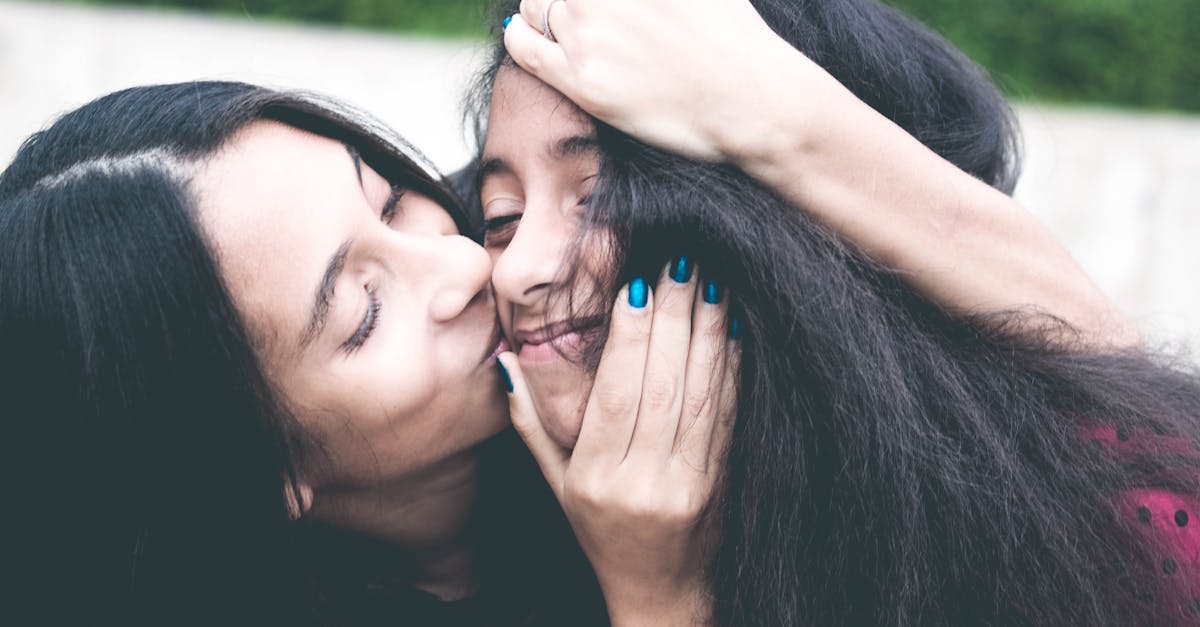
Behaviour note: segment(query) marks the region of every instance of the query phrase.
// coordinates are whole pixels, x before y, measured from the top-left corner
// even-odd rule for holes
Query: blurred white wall
[[[447,172],[466,162],[468,152],[461,125],[460,98],[482,56],[478,44],[167,13],[0,1],[0,162],[8,162],[21,140],[65,111],[105,93],[131,85],[199,79],[236,79],[280,87],[294,87],[328,93],[370,111],[401,132]],[[1191,273],[1200,271],[1200,168],[1200,117],[1160,115],[1025,105],[1018,109],[1026,135],[1027,161],[1018,197],[1048,224],[1108,293],[1140,323],[1154,342],[1200,342],[1200,295]]]
[[[21,141],[60,114],[108,92],[135,85],[205,79],[240,80],[276,87],[291,87],[330,94],[373,113],[401,133],[442,167],[460,166],[468,158],[461,131],[460,98],[481,58],[480,44],[431,39],[406,38],[334,28],[304,27],[167,12],[0,1],[0,160],[7,163]]]
[[[1104,289],[1136,320],[1152,342],[1183,342],[1200,349],[1200,284],[1193,282],[1200,271],[1200,116],[1134,113],[1089,109],[1071,109],[1026,105],[1018,108],[1026,145],[1025,174],[1017,190],[1017,197],[1046,223]]]

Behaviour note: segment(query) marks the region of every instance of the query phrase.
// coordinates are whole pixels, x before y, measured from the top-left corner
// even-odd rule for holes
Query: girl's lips
[[[541,342],[527,342],[521,345],[519,357],[523,362],[541,362],[562,359],[564,353],[569,355],[579,347],[581,338],[579,332],[568,332]]]
[[[513,334],[515,346],[522,361],[526,363],[560,360],[565,356],[569,359],[574,358],[583,347],[586,341],[601,332],[607,320],[600,316],[579,318],[569,321],[562,321],[532,330],[516,329]]]

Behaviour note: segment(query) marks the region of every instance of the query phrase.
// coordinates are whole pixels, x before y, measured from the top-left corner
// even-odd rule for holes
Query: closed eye
[[[381,210],[381,220],[385,223],[390,224],[397,210],[400,201],[408,190],[398,185],[393,184],[389,195]]]
[[[360,324],[353,335],[341,346],[345,352],[352,354],[367,341],[377,326],[382,308],[382,304],[377,291],[371,287],[367,287],[368,307]]]
[[[517,213],[484,220],[484,247],[502,247],[507,245],[512,239],[519,224],[522,214]]]

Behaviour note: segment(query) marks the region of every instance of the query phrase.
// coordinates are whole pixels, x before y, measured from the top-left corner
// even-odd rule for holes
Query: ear
[[[313,501],[313,489],[310,485],[299,479],[292,481],[285,479],[284,486],[285,500],[290,520],[298,520],[311,509]]]

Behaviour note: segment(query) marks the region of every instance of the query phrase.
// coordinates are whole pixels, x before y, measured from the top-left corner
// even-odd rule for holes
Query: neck
[[[316,522],[362,534],[394,546],[403,554],[415,586],[446,600],[463,598],[472,593],[471,549],[467,537],[466,528],[476,499],[478,460],[472,450],[396,480],[362,485],[325,487],[316,490],[310,515]]]

